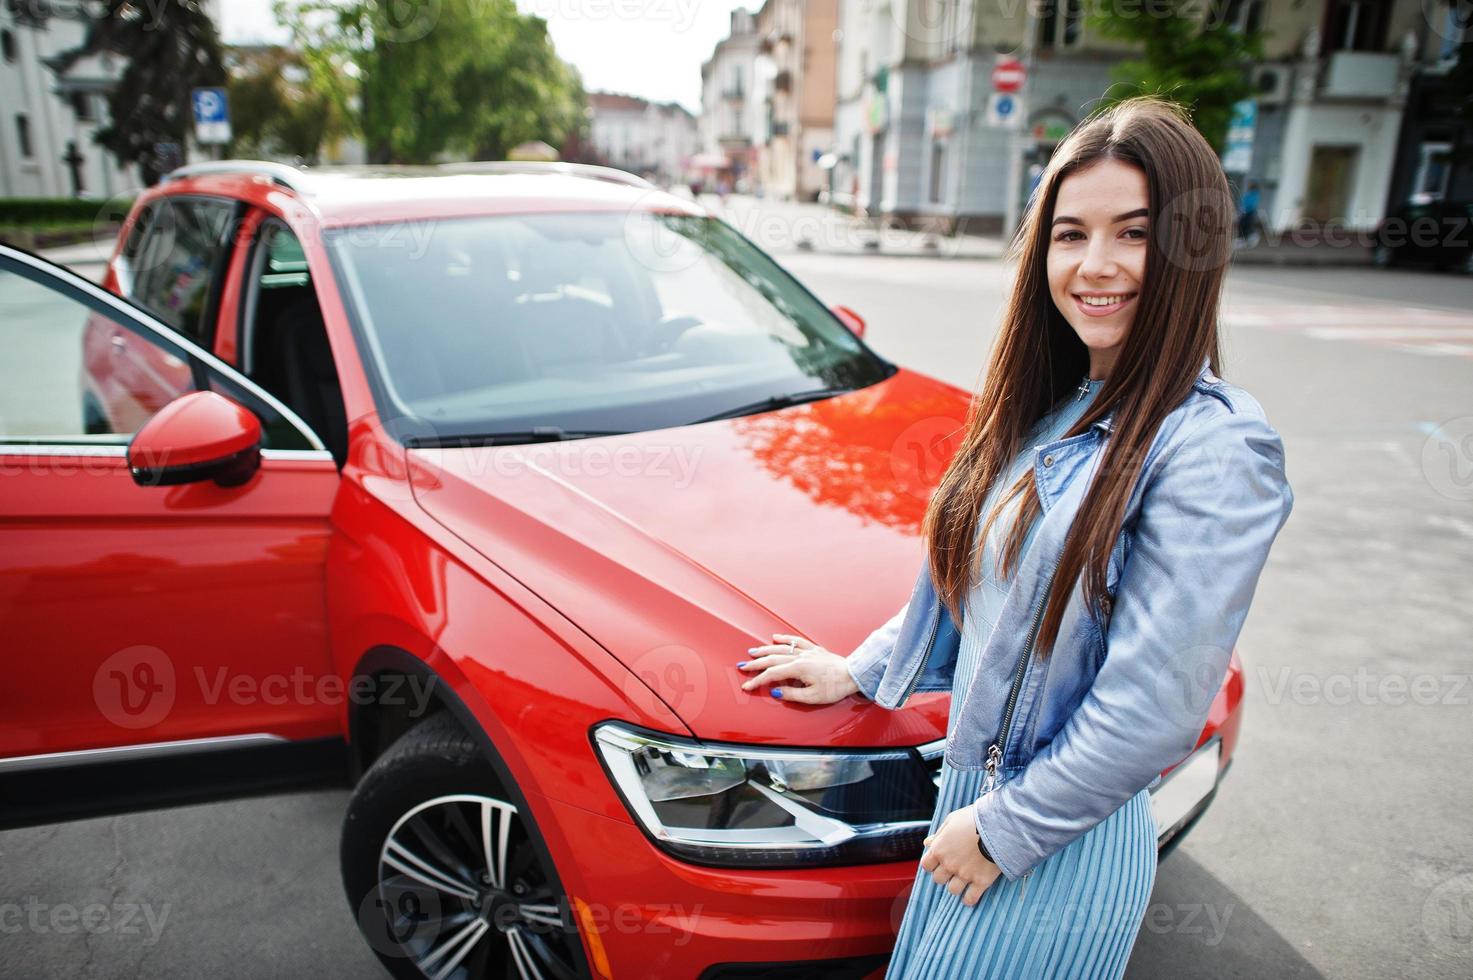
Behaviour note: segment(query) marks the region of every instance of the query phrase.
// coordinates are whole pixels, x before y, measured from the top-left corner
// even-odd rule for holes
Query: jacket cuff
[[[1009,880],[1016,880],[1031,870],[1031,865],[1013,844],[1013,839],[1007,831],[1006,813],[997,806],[1000,787],[979,797],[973,804],[974,825],[988,852],[1004,877]]]
[[[845,659],[846,669],[858,688],[861,695],[870,701],[874,701],[885,670],[886,658],[884,649],[867,650],[863,644]]]

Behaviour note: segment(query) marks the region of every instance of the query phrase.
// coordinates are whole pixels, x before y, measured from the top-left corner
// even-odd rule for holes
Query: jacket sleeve
[[[1131,550],[1117,586],[1106,638],[1106,657],[1083,701],[1052,741],[1019,772],[973,803],[977,830],[1006,879],[1016,879],[1103,820],[1195,748],[1213,700],[1221,684],[1270,547],[1292,508],[1293,495],[1286,478],[1281,438],[1261,415],[1240,411],[1218,415],[1198,426],[1158,464],[1143,491]]]
[[[865,698],[873,701],[898,637],[910,600],[906,601],[893,617],[872,632],[847,658],[846,667]]]

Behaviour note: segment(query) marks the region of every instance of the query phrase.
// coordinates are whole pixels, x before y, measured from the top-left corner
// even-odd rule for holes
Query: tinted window
[[[136,254],[130,257],[133,286],[130,296],[156,314],[161,320],[208,349],[213,341],[213,311],[218,289],[228,256],[236,208],[231,202],[191,198],[163,198],[150,207],[150,219]]]
[[[710,217],[623,212],[512,215],[346,229],[327,238],[378,382],[385,419],[409,419],[418,432],[449,436],[511,432],[548,424],[571,430],[632,431],[685,424],[770,397],[832,387],[865,388],[891,371],[805,289],[728,225]]]

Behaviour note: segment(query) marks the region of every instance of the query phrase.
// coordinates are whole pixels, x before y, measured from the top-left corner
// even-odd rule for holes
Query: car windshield
[[[759,411],[765,399],[865,387],[893,374],[894,367],[876,356],[785,271],[723,221],[700,216],[622,211],[507,215],[363,226],[336,230],[326,239],[360,334],[385,420],[401,438],[441,440],[555,427],[569,434],[636,431],[681,425],[730,412]]]

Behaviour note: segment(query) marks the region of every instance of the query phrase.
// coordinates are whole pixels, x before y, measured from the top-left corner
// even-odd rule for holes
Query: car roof
[[[596,210],[640,210],[706,215],[697,204],[669,193],[635,175],[605,167],[560,163],[485,162],[415,166],[377,165],[301,168],[262,161],[214,161],[180,168],[167,174],[162,193],[213,193],[253,199],[264,193],[288,193],[310,209],[325,226],[487,214]]]

